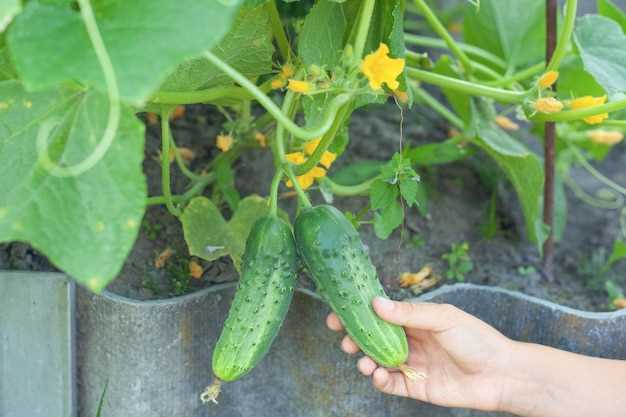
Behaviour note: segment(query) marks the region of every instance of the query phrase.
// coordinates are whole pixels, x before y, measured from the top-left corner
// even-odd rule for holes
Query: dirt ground
[[[464,161],[419,172],[429,191],[430,215],[425,219],[414,209],[407,211],[407,219],[403,228],[384,241],[377,239],[370,225],[364,225],[360,231],[389,295],[395,298],[410,297],[414,293],[399,286],[398,275],[404,272],[415,272],[425,265],[432,265],[435,274],[442,278],[439,284],[454,282],[445,278],[447,263],[442,258],[453,243],[468,242],[474,269],[465,276],[466,282],[504,287],[581,309],[599,311],[607,308],[607,297],[603,290],[589,288],[588,281],[594,274],[593,261],[602,258],[602,252],[610,252],[612,243],[619,232],[618,212],[590,207],[568,191],[569,216],[563,241],[559,243],[555,264],[555,281],[549,282],[540,275],[538,251],[518,233],[523,229],[515,196],[506,180],[497,187],[497,214],[498,234],[486,240],[481,232],[491,198],[490,185],[482,181],[477,167],[495,169],[487,159],[478,154]],[[139,237],[118,278],[108,287],[108,291],[138,299],[164,298],[183,294],[216,283],[238,278],[227,258],[211,263],[200,261],[206,271],[201,279],[190,279],[188,271],[189,258],[179,222],[162,207],[150,207],[145,216]],[[359,110],[351,120],[349,149],[334,166],[333,171],[356,160],[389,158],[400,146],[400,112],[394,104]],[[173,131],[177,145],[193,149],[196,155],[191,168],[203,167],[216,151],[213,143],[223,119],[222,115],[201,106],[188,106],[184,117],[175,121]],[[270,151],[254,151],[244,155],[237,165],[237,186],[242,195],[253,193],[267,194],[272,170]],[[416,107],[404,115],[404,146],[441,141],[446,137],[448,127],[428,110]],[[49,262],[25,244],[14,243],[0,246],[0,269],[54,270]],[[159,165],[155,158],[159,148],[158,125],[148,125],[144,167],[148,178],[150,195],[160,195]],[[599,167],[619,183],[626,184],[626,148],[621,143]],[[368,202],[363,198],[336,198],[334,204],[343,210],[357,211]],[[174,253],[163,269],[155,269],[153,259],[168,246]],[[575,177],[582,186],[591,191],[599,185],[583,171],[576,171]],[[173,192],[184,192],[185,179],[173,168]],[[613,268],[612,276],[624,288],[625,262]],[[294,216],[294,201],[281,200],[281,206]],[[323,203],[320,192],[312,191],[313,200]],[[537,144],[526,138],[527,145],[537,148]],[[310,286],[308,280],[303,276],[301,285]]]

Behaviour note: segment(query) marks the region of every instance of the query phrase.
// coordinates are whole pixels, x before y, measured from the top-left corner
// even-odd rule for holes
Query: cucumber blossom
[[[339,317],[349,335],[358,345],[362,351],[382,366],[389,367],[402,367],[408,356],[408,344],[403,328],[383,321],[373,310],[371,302],[375,296],[386,296],[374,267],[357,231],[341,212],[332,206],[322,205],[304,210],[297,217],[294,230],[298,251],[307,266],[320,294]]]
[[[266,354],[279,330],[288,310],[293,294],[296,277],[296,250],[291,226],[275,215],[259,219],[250,232],[246,244],[239,283],[221,334],[215,347],[212,358],[212,366],[215,376],[222,381],[232,381],[241,377],[251,370]]]

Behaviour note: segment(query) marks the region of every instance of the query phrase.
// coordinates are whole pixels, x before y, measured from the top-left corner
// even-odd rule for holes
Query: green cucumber
[[[347,332],[365,354],[369,356],[379,364],[386,367],[402,368],[408,357],[408,346],[404,328],[383,321],[373,310],[371,303],[375,296],[386,296],[375,269],[357,231],[341,212],[332,206],[322,205],[303,210],[297,217],[294,230],[298,251],[307,266],[319,293],[339,317]]]
[[[247,240],[239,283],[221,334],[213,352],[212,365],[214,374],[220,381],[233,381],[240,378],[250,371],[267,353],[283,322],[292,299],[296,276],[296,250],[291,226],[277,216],[270,216],[261,219],[254,225]]]

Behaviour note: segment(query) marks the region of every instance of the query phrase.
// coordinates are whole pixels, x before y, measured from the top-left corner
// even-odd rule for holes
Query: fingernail
[[[390,300],[389,299],[378,296],[374,298],[374,302],[378,305],[380,309],[387,310],[392,310],[394,307],[394,303]]]

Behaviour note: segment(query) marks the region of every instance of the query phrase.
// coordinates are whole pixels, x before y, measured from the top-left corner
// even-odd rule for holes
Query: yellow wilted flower
[[[270,84],[271,88],[275,90],[284,88],[286,84],[286,80],[282,78],[278,77],[272,80]]]
[[[257,131],[256,133],[255,131],[255,139],[259,145],[263,148],[267,147],[267,136],[261,132]]]
[[[399,103],[405,105],[403,104],[407,104],[409,101],[409,96],[407,92],[405,91],[396,90],[393,93]]]
[[[505,116],[499,115],[495,117],[495,121],[497,125],[503,129],[508,130],[519,130],[520,126],[509,118]]]
[[[386,44],[381,43],[378,49],[374,52],[366,56],[361,64],[361,70],[369,80],[369,85],[374,90],[380,90],[384,82],[391,90],[395,90],[400,86],[397,77],[403,72],[405,65],[405,60],[400,58],[394,59],[389,57],[389,49]]]
[[[320,167],[315,167],[311,169],[311,170],[304,174],[296,177],[298,183],[303,190],[310,188],[313,184],[316,178],[320,178],[326,176],[326,170]],[[289,180],[285,183],[289,188],[293,188],[293,183]]]
[[[546,89],[552,86],[557,80],[559,76],[559,72],[557,71],[552,70],[545,73],[539,78],[538,82],[539,86],[543,89]]]
[[[556,99],[552,97],[548,97],[546,98],[540,98],[533,104],[537,112],[544,113],[555,113],[560,112],[563,108],[563,103]]]
[[[295,153],[290,153],[285,155],[286,160],[294,164],[301,164],[303,163],[307,160],[302,152],[293,152]]]
[[[195,260],[191,260],[189,263],[189,274],[192,278],[197,279],[201,279],[204,272],[204,271],[203,267],[197,262]]]
[[[432,271],[432,267],[430,265],[426,265],[420,269],[417,273],[407,272],[401,274],[399,278],[400,286],[403,287],[407,287],[418,284],[431,275]]]
[[[604,130],[599,129],[587,132],[587,136],[595,143],[607,145],[611,146],[616,144],[620,142],[624,139],[624,134],[619,131],[614,131]]]
[[[166,263],[173,254],[173,252],[171,248],[168,247],[160,253],[154,261],[154,264],[155,268],[160,269],[164,267]]]
[[[195,159],[195,152],[189,148],[183,147],[178,147],[177,150],[182,159],[189,162]]]
[[[294,92],[304,94],[310,92],[313,88],[312,84],[310,82],[298,80],[290,79],[288,85],[288,89]]]
[[[225,135],[221,134],[217,136],[216,141],[216,145],[221,151],[226,152],[230,149],[231,149],[233,143],[233,139],[231,135]]]
[[[337,156],[336,154],[328,151],[325,151],[322,155],[320,159],[320,164],[324,166],[327,170],[332,164],[335,160]],[[319,145],[321,139],[317,138],[308,142],[304,145],[304,150],[307,155],[312,155],[315,151]]]
[[[295,73],[295,69],[293,65],[289,63],[286,63],[281,69],[280,73],[280,77],[286,80],[293,76]]]
[[[599,97],[586,96],[574,99],[570,103],[571,108],[575,110],[594,107],[604,104],[607,99],[607,95]],[[598,124],[602,122],[608,118],[608,113],[602,113],[596,115],[590,116],[583,119],[586,123],[591,124]]]
[[[613,301],[612,303],[614,307],[618,309],[622,309],[626,308],[626,298],[618,298],[614,300]]]

